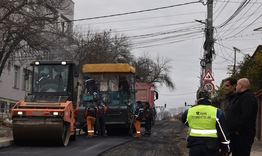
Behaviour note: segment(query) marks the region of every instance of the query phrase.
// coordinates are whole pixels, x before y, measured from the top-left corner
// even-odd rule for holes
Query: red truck
[[[136,90],[136,101],[147,102],[149,103],[151,108],[153,111],[153,122],[154,122],[156,117],[155,100],[159,99],[158,98],[158,92],[157,92],[154,84],[152,83],[148,83],[136,82],[135,86]]]

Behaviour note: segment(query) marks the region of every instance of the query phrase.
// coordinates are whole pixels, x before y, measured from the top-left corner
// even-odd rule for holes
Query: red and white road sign
[[[210,71],[207,71],[203,79],[205,81],[209,81],[207,82],[214,81],[214,79]]]
[[[213,83],[209,82],[205,84],[204,85],[204,89],[208,91],[209,92],[213,92],[215,88]]]

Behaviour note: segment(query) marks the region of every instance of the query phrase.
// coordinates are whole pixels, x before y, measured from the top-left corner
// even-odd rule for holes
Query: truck
[[[156,118],[156,113],[155,102],[158,98],[158,93],[154,84],[152,83],[140,82],[136,82],[135,86],[136,92],[136,101],[141,101],[144,105],[146,102],[150,104],[150,107],[153,112],[152,111],[153,117],[153,124]]]
[[[133,135],[133,116],[135,109],[135,68],[129,64],[121,63],[113,63],[111,64],[84,64],[82,69],[82,73],[95,81],[101,97],[103,101],[108,107],[108,111],[105,116],[105,122],[107,134],[117,133],[119,131],[127,133],[125,134]],[[82,106],[80,103],[80,109]]]
[[[77,101],[77,85],[78,73],[75,69],[75,63],[68,61],[35,61],[31,64],[33,73],[32,78],[32,91],[23,99],[16,103],[11,110],[13,129],[13,137],[16,144],[34,143],[47,144],[58,144],[63,146],[67,146],[70,138],[75,140],[76,134],[76,123],[78,110]]]

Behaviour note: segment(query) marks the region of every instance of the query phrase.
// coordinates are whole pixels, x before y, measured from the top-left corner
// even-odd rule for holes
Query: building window
[[[7,104],[5,101],[0,101],[0,111],[1,113],[5,113],[6,112],[6,108]]]
[[[31,87],[32,77],[32,72],[31,71],[27,69],[23,69],[23,80],[22,89],[25,91],[29,91],[27,92],[31,91]]]
[[[20,75],[20,67],[15,65],[14,68],[14,88],[19,89],[19,85]]]

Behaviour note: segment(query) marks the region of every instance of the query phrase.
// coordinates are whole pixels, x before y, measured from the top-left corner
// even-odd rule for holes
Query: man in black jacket
[[[223,80],[222,93],[223,99],[221,103],[220,108],[221,109],[225,112],[225,116],[227,115],[229,106],[232,102],[234,99],[236,95],[235,90],[236,90],[237,80],[234,78],[228,77],[230,78],[227,78]]]
[[[228,111],[226,118],[227,123],[231,136],[231,144],[232,156],[249,156],[254,139],[256,131],[256,118],[258,109],[258,105],[257,100],[254,94],[249,90],[250,88],[250,83],[248,79],[246,78],[242,78],[238,80],[236,88],[236,92],[237,94],[231,105],[229,106]]]
[[[145,134],[146,136],[150,136],[151,134],[151,129],[153,117],[153,111],[151,107],[150,109],[150,104],[147,102],[145,102],[144,111],[145,127]]]

